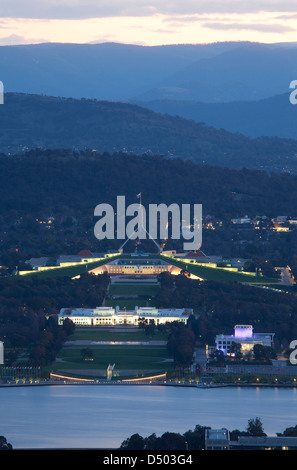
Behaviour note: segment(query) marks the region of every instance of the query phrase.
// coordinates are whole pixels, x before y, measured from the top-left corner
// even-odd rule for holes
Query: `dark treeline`
[[[44,329],[41,333],[36,343],[30,351],[29,360],[29,365],[35,367],[33,366],[45,367],[49,365],[55,361],[56,355],[59,351],[67,339],[69,335],[73,333],[75,329],[75,325],[70,320],[66,319],[63,323],[63,325],[58,325],[56,321],[53,320],[53,317],[46,320]]]
[[[189,430],[182,434],[171,432],[165,432],[159,437],[154,433],[147,437],[143,437],[137,433],[133,434],[122,442],[120,449],[127,450],[200,450],[205,449],[205,431],[212,428],[207,426],[196,425],[194,430]],[[230,441],[237,441],[239,436],[261,436],[265,437],[267,435],[264,431],[262,422],[260,418],[258,417],[249,419],[245,430],[241,431],[237,429],[230,431]],[[297,426],[293,428],[288,428],[282,433],[276,434],[279,436],[297,436]]]
[[[12,351],[18,348],[29,348],[31,352],[30,360],[32,365],[39,365],[43,366],[51,362],[60,348],[66,335],[71,334],[71,328],[66,324],[64,328],[57,326],[57,315],[62,307],[95,307],[102,304],[109,281],[109,276],[105,274],[96,276],[85,273],[78,280],[65,277],[56,280],[52,278],[43,280],[33,276],[24,278],[0,278],[0,340],[5,340],[6,347],[10,347]],[[6,359],[15,359],[15,353],[6,355]]]
[[[176,158],[170,159],[161,156],[135,155],[123,153],[99,153],[94,151],[76,152],[65,150],[33,150],[22,155],[8,156],[0,155],[0,194],[3,205],[2,218],[7,219],[7,211],[12,210],[28,215],[32,209],[36,215],[38,210],[61,211],[67,207],[72,210],[84,210],[101,202],[115,204],[117,195],[126,195],[128,205],[135,201],[137,192],[143,191],[143,205],[150,203],[204,203],[206,213],[215,213],[219,216],[254,215],[265,214],[270,216],[289,213],[297,215],[296,186],[297,176],[286,173],[280,174],[275,173],[269,174],[263,171],[243,169],[239,170],[193,163]]]
[[[195,334],[190,324],[186,326],[180,322],[174,322],[168,325],[168,337],[167,348],[169,353],[173,356],[174,362],[175,370],[187,368],[191,365],[193,359],[194,349],[195,344],[197,339]]]

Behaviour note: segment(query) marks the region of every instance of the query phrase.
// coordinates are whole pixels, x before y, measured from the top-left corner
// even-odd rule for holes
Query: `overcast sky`
[[[221,41],[246,40],[264,42],[280,42],[297,41],[297,0],[250,0],[245,2],[237,0],[86,0],[0,0],[0,45],[46,42],[64,42],[89,43],[111,41],[135,44],[154,45],[158,44],[203,43]]]

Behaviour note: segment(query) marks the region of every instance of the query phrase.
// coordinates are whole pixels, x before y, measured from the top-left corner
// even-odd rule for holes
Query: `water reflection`
[[[207,389],[149,386],[102,386],[74,385],[68,386],[0,388],[1,412],[1,432],[15,448],[103,448],[118,447],[123,440],[136,432],[145,437],[154,432],[159,435],[167,431],[182,433],[193,428],[198,424],[215,428],[226,427],[230,430],[237,429],[244,431],[250,418],[260,417],[265,431],[268,435],[274,435],[278,432],[283,432],[285,428],[297,425],[297,395],[295,389],[262,388],[229,388]]]

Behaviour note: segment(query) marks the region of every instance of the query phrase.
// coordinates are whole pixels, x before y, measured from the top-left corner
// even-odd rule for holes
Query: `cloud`
[[[287,20],[292,20],[297,19],[297,13],[288,13],[290,14],[286,14],[280,15],[275,17],[274,19]]]
[[[208,28],[219,30],[251,30],[256,31],[282,34],[286,32],[292,31],[296,31],[296,29],[286,25],[276,24],[262,23],[252,23],[248,24],[238,23],[229,23],[211,22],[201,24],[203,27]]]
[[[51,42],[50,41],[43,39],[37,39],[27,38],[23,36],[14,34],[10,34],[12,35],[6,37],[0,38],[0,46],[7,45],[15,45],[34,44],[47,42]]]
[[[243,2],[242,0],[169,0],[86,0],[1,0],[1,17],[20,18],[49,19],[82,19],[102,17],[129,16],[150,16],[155,14],[168,15],[190,15],[236,13],[242,14],[263,12],[296,13],[296,0],[251,0]]]

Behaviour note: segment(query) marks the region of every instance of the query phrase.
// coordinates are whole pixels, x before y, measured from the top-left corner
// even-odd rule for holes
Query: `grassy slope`
[[[176,266],[186,270],[191,273],[206,280],[223,281],[228,282],[235,282],[267,284],[277,284],[277,280],[272,278],[258,277],[245,273],[235,272],[222,268],[211,268],[207,266],[203,266],[187,262],[180,261],[160,255],[163,260],[173,264]],[[28,274],[25,276],[37,276],[42,279],[49,278],[56,278],[65,276],[72,277],[79,275],[88,270],[90,270],[100,266],[106,263],[106,259],[84,265],[73,266],[54,269],[48,271],[32,272],[32,274]],[[134,286],[130,289],[126,286],[121,287],[119,286],[113,286],[112,289],[114,294],[116,294],[117,289],[120,294],[122,289],[126,292],[132,294],[134,293]],[[145,295],[146,286],[138,287],[135,286],[136,293],[141,292],[141,289]],[[109,259],[109,261],[114,260],[121,256],[117,255]],[[125,254],[122,258],[128,258]],[[148,285],[147,290],[148,292],[150,290]],[[155,258],[160,256],[154,255]]]
[[[252,283],[255,284],[257,283],[262,284],[277,284],[277,280],[272,278],[258,277],[245,273],[230,271],[226,269],[222,268],[213,268],[199,265],[188,262],[178,261],[174,259],[166,257],[162,257],[165,261],[170,262],[180,268],[185,269],[189,272],[202,278],[208,280],[230,282]]]
[[[57,267],[57,268],[44,271],[34,271],[25,275],[19,276],[19,278],[30,276],[34,276],[40,279],[54,278],[65,277],[74,277],[79,275],[87,271],[89,271],[95,268],[106,264],[107,260],[106,259],[99,261],[97,261],[80,265],[63,267]],[[119,257],[117,255],[109,258],[108,261],[114,260]]]

